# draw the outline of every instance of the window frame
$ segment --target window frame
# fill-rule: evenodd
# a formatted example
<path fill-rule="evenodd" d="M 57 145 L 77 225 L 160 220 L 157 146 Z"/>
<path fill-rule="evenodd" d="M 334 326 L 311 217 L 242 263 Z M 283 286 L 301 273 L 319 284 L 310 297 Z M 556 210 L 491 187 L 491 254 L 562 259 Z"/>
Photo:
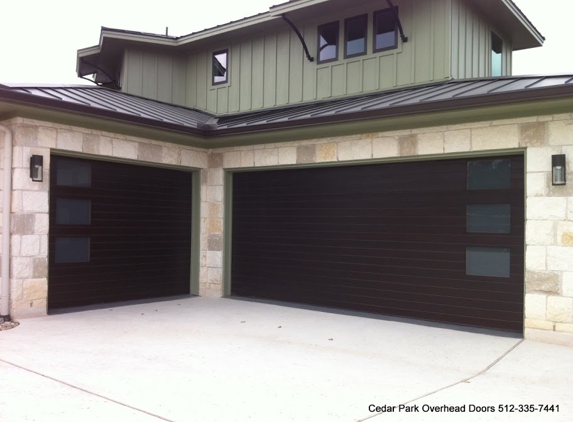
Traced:
<path fill-rule="evenodd" d="M 344 24 L 344 59 L 358 57 L 367 54 L 368 48 L 367 46 L 368 42 L 368 14 L 362 14 L 364 15 L 359 15 L 348 18 L 345 19 Z M 363 52 L 350 55 L 348 53 L 348 41 L 349 32 L 348 27 L 351 21 L 357 21 L 360 19 L 364 20 L 365 25 L 363 26 L 364 44 L 364 48 Z"/>
<path fill-rule="evenodd" d="M 228 48 L 219 50 L 213 52 L 211 56 L 212 58 L 211 63 L 212 61 L 212 86 L 221 85 L 229 83 L 229 65 L 230 61 L 229 59 L 230 57 Z M 223 81 L 216 82 L 215 79 L 216 75 L 215 74 L 215 57 L 220 54 L 223 54 L 221 53 L 225 53 L 227 59 L 225 71 L 225 80 Z"/>
<path fill-rule="evenodd" d="M 372 41 L 373 43 L 372 48 L 372 52 L 376 53 L 396 49 L 398 48 L 398 26 L 397 21 L 391 8 L 387 8 L 379 10 L 373 12 L 372 29 Z M 377 21 L 377 17 L 385 14 L 389 14 L 393 18 L 394 22 L 394 44 L 388 47 L 378 48 L 376 46 L 376 37 Z M 400 13 L 399 12 L 399 8 L 395 7 L 396 14 Z"/>
<path fill-rule="evenodd" d="M 317 64 L 320 64 L 337 61 L 339 56 L 340 31 L 340 21 L 333 21 L 317 26 Z M 336 30 L 337 34 L 336 36 L 335 53 L 335 57 L 330 59 L 322 60 L 320 59 L 321 47 L 320 42 L 321 38 L 320 33 L 321 35 L 321 29 L 328 26 L 333 26 L 336 25 Z"/>

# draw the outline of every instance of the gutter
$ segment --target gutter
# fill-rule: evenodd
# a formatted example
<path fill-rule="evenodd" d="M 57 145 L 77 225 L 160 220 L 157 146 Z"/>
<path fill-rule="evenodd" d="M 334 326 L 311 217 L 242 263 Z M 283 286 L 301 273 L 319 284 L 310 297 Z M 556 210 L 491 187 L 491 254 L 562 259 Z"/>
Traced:
<path fill-rule="evenodd" d="M 282 120 L 277 122 L 257 124 L 246 124 L 234 127 L 225 127 L 225 117 L 219 118 L 219 127 L 209 132 L 208 136 L 215 139 L 238 134 L 267 132 L 277 130 L 318 126 L 327 124 L 348 123 L 378 119 L 417 115 L 425 113 L 433 113 L 455 111 L 480 107 L 489 107 L 536 102 L 551 100 L 569 99 L 573 98 L 573 84 L 568 87 L 558 86 L 547 88 L 534 89 L 485 95 L 472 96 L 438 101 L 427 101 L 406 105 L 367 110 L 361 110 L 341 114 L 331 113 L 324 115 L 315 115 L 309 111 L 307 118 Z M 270 114 L 268 118 L 272 121 L 274 116 Z"/>
<path fill-rule="evenodd" d="M 5 132 L 4 144 L 3 193 L 2 224 L 3 222 L 2 239 L 2 263 L 0 291 L 0 322 L 10 321 L 10 249 L 11 219 L 12 157 L 12 140 L 13 136 L 12 132 L 7 126 L 0 124 L 0 129 Z"/>
<path fill-rule="evenodd" d="M 165 122 L 151 119 L 132 114 L 121 113 L 113 110 L 107 110 L 86 105 L 68 102 L 54 98 L 39 97 L 35 95 L 13 91 L 9 89 L 3 89 L 1 85 L 0 99 L 13 104 L 42 108 L 73 114 L 106 119 L 122 123 L 126 123 L 149 128 L 166 130 L 175 133 L 186 135 L 192 135 L 204 137 L 207 135 L 207 130 L 201 128 Z M 197 126 L 202 126 L 199 122 Z M 197 112 L 196 110 L 189 110 Z"/>
<path fill-rule="evenodd" d="M 162 121 L 152 120 L 148 118 L 79 104 L 12 91 L 8 89 L 0 89 L 0 99 L 10 103 L 50 109 L 56 111 L 130 124 L 138 127 L 162 130 L 185 136 L 195 136 L 206 142 L 236 135 L 252 134 L 297 128 L 306 128 L 324 125 L 365 121 L 374 119 L 393 118 L 429 113 L 457 111 L 479 107 L 489 107 L 573 98 L 573 84 L 548 87 L 523 89 L 514 91 L 456 97 L 437 101 L 428 100 L 404 105 L 391 105 L 379 108 L 359 108 L 353 111 L 341 113 L 332 110 L 337 108 L 337 103 L 344 107 L 348 98 L 343 98 L 329 105 L 329 110 L 308 110 L 307 116 L 294 119 L 294 115 L 289 116 L 290 109 L 298 116 L 297 105 L 281 107 L 270 110 L 263 109 L 258 112 L 247 112 L 222 116 L 210 115 L 206 121 L 197 121 L 195 127 Z M 244 117 L 246 122 L 234 125 L 235 120 Z M 309 106 L 320 104 L 321 101 L 303 104 Z M 279 119 L 277 114 L 283 115 L 284 119 Z M 374 93 L 371 97 L 376 97 L 380 93 Z M 201 113 L 193 109 L 186 110 Z M 217 147 L 212 143 L 209 147 Z"/>

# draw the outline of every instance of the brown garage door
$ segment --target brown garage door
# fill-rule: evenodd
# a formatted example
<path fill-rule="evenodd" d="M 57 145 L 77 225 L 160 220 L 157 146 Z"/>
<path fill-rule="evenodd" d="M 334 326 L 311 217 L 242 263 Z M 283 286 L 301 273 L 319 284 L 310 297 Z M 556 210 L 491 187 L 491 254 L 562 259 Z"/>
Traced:
<path fill-rule="evenodd" d="M 231 293 L 238 296 L 280 300 L 414 318 L 521 332 L 523 328 L 524 270 L 524 173 L 522 156 L 432 161 L 322 168 L 234 173 L 233 179 L 233 199 Z"/>
<path fill-rule="evenodd" d="M 51 156 L 51 171 L 48 304 L 49 309 L 185 294 L 190 294 L 191 201 L 191 173 L 172 170 L 56 156 Z"/>

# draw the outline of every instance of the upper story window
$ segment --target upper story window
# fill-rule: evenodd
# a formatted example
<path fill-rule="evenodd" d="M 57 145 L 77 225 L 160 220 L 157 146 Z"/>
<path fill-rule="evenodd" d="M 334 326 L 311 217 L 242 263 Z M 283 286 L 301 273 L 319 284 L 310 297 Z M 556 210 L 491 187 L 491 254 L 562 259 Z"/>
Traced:
<path fill-rule="evenodd" d="M 491 76 L 495 77 L 498 76 L 502 76 L 503 62 L 503 42 L 501 38 L 496 34 L 492 32 L 491 35 L 491 43 L 492 47 L 491 54 Z"/>
<path fill-rule="evenodd" d="M 363 15 L 361 16 L 353 17 L 345 20 L 345 57 L 352 57 L 364 54 L 366 53 L 366 39 L 368 20 L 368 15 Z"/>
<path fill-rule="evenodd" d="M 333 22 L 331 23 L 325 24 L 318 27 L 318 63 L 322 63 L 336 60 L 338 57 L 339 22 Z"/>
<path fill-rule="evenodd" d="M 374 13 L 373 29 L 374 31 L 373 38 L 374 42 L 373 51 L 377 52 L 386 50 L 396 48 L 398 44 L 397 29 L 397 25 L 394 13 L 391 9 L 385 9 Z"/>
<path fill-rule="evenodd" d="M 226 49 L 220 51 L 214 52 L 212 56 L 212 81 L 213 85 L 218 84 L 222 84 L 228 82 L 228 50 Z"/>

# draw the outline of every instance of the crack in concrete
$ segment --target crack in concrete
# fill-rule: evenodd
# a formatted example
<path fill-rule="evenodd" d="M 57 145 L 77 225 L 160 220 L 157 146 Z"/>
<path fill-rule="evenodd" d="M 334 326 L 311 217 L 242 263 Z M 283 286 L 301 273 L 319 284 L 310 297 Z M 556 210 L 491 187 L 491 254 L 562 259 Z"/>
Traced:
<path fill-rule="evenodd" d="M 0 358 L 0 362 L 2 362 L 33 374 L 37 375 L 66 386 L 80 391 L 97 397 L 116 404 L 136 411 L 161 420 L 168 422 L 177 422 L 172 420 L 136 407 L 130 405 L 91 391 L 85 389 L 66 382 L 50 376 L 41 373 L 36 371 L 5 360 Z"/>
<path fill-rule="evenodd" d="M 398 404 L 406 405 L 429 396 L 456 386 L 462 383 L 468 382 L 473 379 L 486 373 L 492 368 L 496 365 L 508 355 L 515 349 L 524 342 L 525 339 L 522 339 L 514 345 L 501 355 L 485 368 L 476 374 L 472 376 L 459 381 L 452 384 L 433 391 L 420 396 L 405 402 Z M 363 422 L 378 416 L 386 414 L 384 413 L 378 413 L 362 419 L 358 419 L 354 422 Z"/>

